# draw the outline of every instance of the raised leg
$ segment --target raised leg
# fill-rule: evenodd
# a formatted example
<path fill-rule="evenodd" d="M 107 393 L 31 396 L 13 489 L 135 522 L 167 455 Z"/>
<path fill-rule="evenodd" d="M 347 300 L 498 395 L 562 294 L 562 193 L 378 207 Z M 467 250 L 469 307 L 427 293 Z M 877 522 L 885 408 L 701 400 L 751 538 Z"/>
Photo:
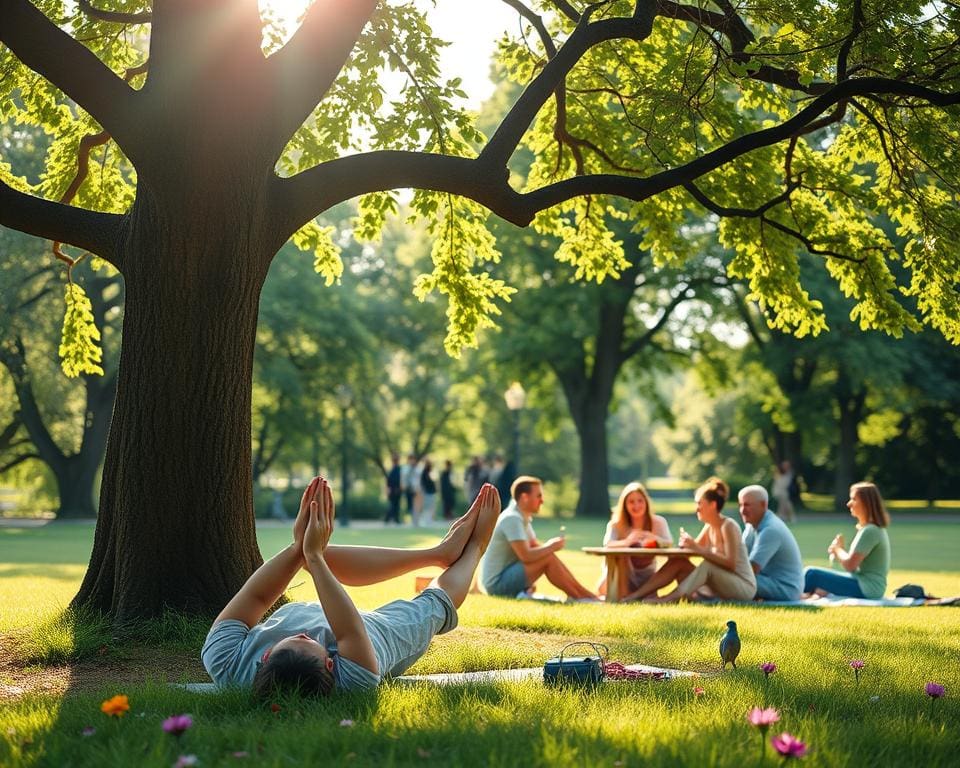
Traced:
<path fill-rule="evenodd" d="M 420 568 L 433 566 L 448 567 L 460 557 L 473 532 L 481 508 L 475 501 L 470 509 L 453 523 L 444 538 L 436 546 L 422 549 L 403 549 L 367 546 L 329 545 L 325 552 L 325 559 L 332 572 L 343 585 L 362 586 L 380 582 Z"/>
<path fill-rule="evenodd" d="M 500 512 L 500 502 L 498 493 L 492 485 L 485 484 L 478 495 L 471 509 L 478 508 L 475 524 L 459 558 L 434 580 L 435 585 L 444 590 L 458 608 L 461 605 L 470 591 L 476 569 L 484 552 L 487 548 Z"/>

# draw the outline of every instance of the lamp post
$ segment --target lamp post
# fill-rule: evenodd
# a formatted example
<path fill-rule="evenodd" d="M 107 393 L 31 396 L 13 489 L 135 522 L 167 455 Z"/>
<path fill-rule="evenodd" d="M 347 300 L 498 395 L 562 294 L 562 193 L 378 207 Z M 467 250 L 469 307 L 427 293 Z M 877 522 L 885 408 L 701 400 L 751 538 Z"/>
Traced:
<path fill-rule="evenodd" d="M 509 410 L 513 413 L 514 419 L 513 430 L 514 428 L 513 441 L 513 456 L 515 471 L 519 476 L 520 472 L 519 466 L 520 452 L 520 414 L 525 404 L 526 398 L 526 392 L 520 383 L 515 381 L 509 387 L 504 394 L 504 400 Z"/>
<path fill-rule="evenodd" d="M 341 526 L 348 527 L 350 522 L 349 511 L 349 478 L 348 455 L 349 451 L 348 434 L 348 422 L 347 415 L 353 401 L 353 393 L 348 384 L 339 384 L 336 389 L 336 399 L 341 411 L 341 457 L 342 479 L 341 484 L 342 494 L 341 503 L 339 508 L 338 521 Z"/>

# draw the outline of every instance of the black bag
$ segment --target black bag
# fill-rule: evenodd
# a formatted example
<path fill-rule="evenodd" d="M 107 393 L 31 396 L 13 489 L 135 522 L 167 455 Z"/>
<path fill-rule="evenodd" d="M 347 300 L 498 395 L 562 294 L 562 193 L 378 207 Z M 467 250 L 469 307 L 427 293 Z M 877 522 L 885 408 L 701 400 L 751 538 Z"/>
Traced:
<path fill-rule="evenodd" d="M 914 584 L 906 584 L 894 590 L 895 597 L 918 598 L 925 599 L 929 597 L 922 586 Z"/>
<path fill-rule="evenodd" d="M 604 662 L 609 650 L 605 645 L 597 644 L 587 641 L 577 641 L 564 646 L 558 657 L 548 659 L 544 666 L 544 682 L 548 684 L 570 684 L 582 686 L 592 686 L 602 681 L 604 676 Z M 567 649 L 579 645 L 589 645 L 596 651 L 596 656 L 564 656 Z"/>

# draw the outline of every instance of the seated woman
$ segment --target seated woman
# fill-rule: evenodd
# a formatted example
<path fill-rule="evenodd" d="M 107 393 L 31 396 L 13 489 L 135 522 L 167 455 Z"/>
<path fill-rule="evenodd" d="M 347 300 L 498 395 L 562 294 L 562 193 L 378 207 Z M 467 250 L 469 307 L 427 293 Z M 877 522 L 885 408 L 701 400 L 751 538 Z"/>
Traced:
<path fill-rule="evenodd" d="M 697 517 L 706 525 L 695 539 L 681 529 L 678 545 L 704 558 L 696 568 L 686 559 L 672 558 L 642 586 L 627 596 L 627 600 L 644 599 L 648 602 L 675 602 L 683 598 L 696 599 L 706 595 L 729 600 L 752 600 L 756 591 L 756 581 L 738 525 L 732 519 L 722 516 L 721 511 L 729 495 L 729 486 L 722 480 L 715 477 L 706 481 L 695 493 Z M 656 597 L 657 590 L 675 581 L 679 582 L 677 588 L 664 597 Z"/>
<path fill-rule="evenodd" d="M 653 513 L 651 500 L 645 487 L 640 482 L 631 482 L 624 487 L 614 508 L 603 539 L 603 546 L 614 548 L 641 547 L 672 547 L 673 541 L 667 521 L 662 517 Z M 625 568 L 620 569 L 622 581 L 618 594 L 625 594 L 640 587 L 655 573 L 654 555 L 639 555 L 628 558 Z M 597 591 L 601 595 L 606 595 L 608 573 L 604 562 Z"/>
<path fill-rule="evenodd" d="M 890 564 L 890 544 L 886 529 L 889 525 L 890 518 L 878 489 L 873 483 L 859 482 L 851 486 L 847 506 L 857 523 L 857 532 L 850 548 L 846 551 L 843 534 L 837 534 L 828 548 L 828 552 L 850 575 L 843 575 L 828 569 L 809 567 L 804 571 L 804 592 L 807 597 L 831 594 L 859 598 L 879 599 L 884 596 Z"/>

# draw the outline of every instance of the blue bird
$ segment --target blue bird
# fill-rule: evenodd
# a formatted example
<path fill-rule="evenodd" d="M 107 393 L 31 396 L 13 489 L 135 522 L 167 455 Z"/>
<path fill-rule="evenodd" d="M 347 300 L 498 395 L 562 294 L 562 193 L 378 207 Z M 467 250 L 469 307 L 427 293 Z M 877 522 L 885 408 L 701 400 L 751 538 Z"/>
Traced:
<path fill-rule="evenodd" d="M 736 659 L 740 652 L 741 648 L 741 642 L 737 630 L 737 624 L 733 621 L 727 621 L 727 630 L 721 639 L 719 647 L 720 653 L 723 660 L 723 668 L 725 669 L 727 663 L 731 663 L 736 670 Z"/>

